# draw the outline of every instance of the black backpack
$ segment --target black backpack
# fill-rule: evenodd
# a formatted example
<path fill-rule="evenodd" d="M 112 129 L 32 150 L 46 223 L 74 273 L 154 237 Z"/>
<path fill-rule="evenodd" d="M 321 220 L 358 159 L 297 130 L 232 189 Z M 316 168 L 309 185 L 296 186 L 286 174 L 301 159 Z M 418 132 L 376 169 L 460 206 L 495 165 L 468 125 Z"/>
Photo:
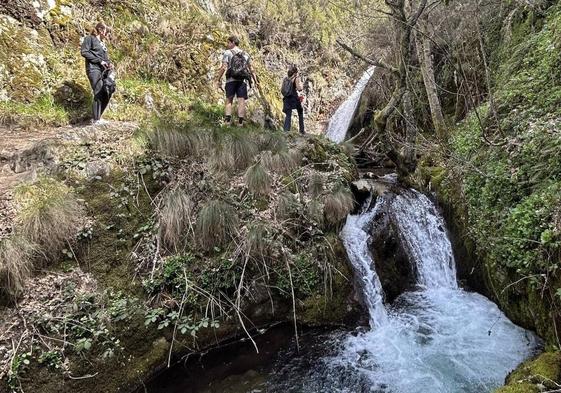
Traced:
<path fill-rule="evenodd" d="M 294 95 L 294 84 L 293 80 L 286 76 L 283 80 L 281 87 L 281 93 L 283 97 L 290 97 L 288 96 Z"/>
<path fill-rule="evenodd" d="M 108 97 L 112 96 L 116 90 L 116 84 L 115 79 L 110 77 L 110 73 L 109 70 L 105 70 L 102 76 L 103 88 Z"/>
<path fill-rule="evenodd" d="M 229 67 L 226 73 L 226 78 L 233 78 L 239 80 L 247 80 L 251 82 L 251 75 L 248 68 L 248 61 L 243 51 L 239 51 L 241 52 L 234 53 L 230 60 Z"/>

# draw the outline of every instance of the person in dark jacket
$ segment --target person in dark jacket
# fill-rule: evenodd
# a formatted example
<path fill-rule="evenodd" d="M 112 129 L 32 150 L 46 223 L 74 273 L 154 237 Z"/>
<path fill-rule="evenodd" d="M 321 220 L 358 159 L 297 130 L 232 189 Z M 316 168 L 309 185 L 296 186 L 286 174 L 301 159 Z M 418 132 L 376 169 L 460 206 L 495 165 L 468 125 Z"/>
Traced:
<path fill-rule="evenodd" d="M 292 112 L 295 108 L 297 110 L 299 121 L 299 131 L 301 134 L 305 134 L 304 125 L 304 118 L 302 102 L 303 97 L 299 96 L 299 92 L 303 90 L 302 83 L 300 79 L 297 67 L 295 65 L 291 65 L 288 70 L 288 77 L 292 82 L 292 86 L 291 93 L 283 98 L 283 111 L 286 115 L 284 125 L 284 131 L 290 131 L 291 125 Z"/>
<path fill-rule="evenodd" d="M 93 91 L 93 124 L 100 124 L 102 116 L 110 100 L 111 96 L 104 88 L 104 84 L 103 80 L 113 68 L 109 58 L 106 45 L 104 41 L 107 37 L 109 33 L 109 27 L 103 23 L 98 23 L 90 35 L 84 38 L 81 48 L 81 55 L 85 58 L 86 72 Z"/>

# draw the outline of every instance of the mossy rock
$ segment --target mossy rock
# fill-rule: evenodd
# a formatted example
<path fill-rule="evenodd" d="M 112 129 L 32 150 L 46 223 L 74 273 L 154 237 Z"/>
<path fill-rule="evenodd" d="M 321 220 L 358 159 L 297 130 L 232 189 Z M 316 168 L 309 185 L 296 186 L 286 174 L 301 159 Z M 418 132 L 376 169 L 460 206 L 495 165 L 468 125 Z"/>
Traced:
<path fill-rule="evenodd" d="M 494 393 L 539 393 L 540 391 L 536 386 L 531 384 L 525 383 L 518 383 L 511 385 L 505 386 L 494 391 Z"/>
<path fill-rule="evenodd" d="M 561 382 L 561 352 L 546 352 L 533 359 L 526 361 L 508 376 L 507 381 L 508 384 L 515 384 L 521 381 L 524 382 L 540 383 L 548 387 L 555 388 L 557 383 Z"/>

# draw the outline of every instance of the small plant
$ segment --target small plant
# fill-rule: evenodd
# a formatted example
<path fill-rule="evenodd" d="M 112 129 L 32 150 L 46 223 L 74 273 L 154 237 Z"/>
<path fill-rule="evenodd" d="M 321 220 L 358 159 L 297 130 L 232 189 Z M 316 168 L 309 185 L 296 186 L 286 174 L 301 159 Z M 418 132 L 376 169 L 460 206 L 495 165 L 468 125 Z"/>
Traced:
<path fill-rule="evenodd" d="M 196 226 L 200 244 L 207 251 L 211 250 L 215 247 L 222 246 L 232 238 L 238 226 L 238 217 L 234 208 L 230 205 L 224 202 L 216 200 L 212 200 L 205 204 L 199 213 Z"/>
<path fill-rule="evenodd" d="M 340 189 L 325 197 L 324 204 L 324 213 L 326 221 L 330 224 L 335 225 L 341 222 L 352 210 L 354 206 L 354 201 L 353 194 L 348 189 L 340 188 Z"/>
<path fill-rule="evenodd" d="M 8 379 L 7 381 L 8 385 L 13 392 L 23 392 L 21 386 L 20 379 L 27 370 L 31 362 L 31 352 L 26 352 L 19 354 L 15 354 L 11 364 L 10 370 L 8 372 Z"/>
<path fill-rule="evenodd" d="M 52 351 L 48 351 L 42 352 L 38 359 L 38 362 L 43 365 L 44 365 L 53 370 L 60 370 L 63 365 L 63 360 L 62 353 L 53 349 Z"/>
<path fill-rule="evenodd" d="M 269 175 L 266 171 L 261 163 L 257 163 L 247 169 L 245 177 L 246 184 L 249 190 L 255 195 L 268 195 L 271 190 L 271 180 Z"/>

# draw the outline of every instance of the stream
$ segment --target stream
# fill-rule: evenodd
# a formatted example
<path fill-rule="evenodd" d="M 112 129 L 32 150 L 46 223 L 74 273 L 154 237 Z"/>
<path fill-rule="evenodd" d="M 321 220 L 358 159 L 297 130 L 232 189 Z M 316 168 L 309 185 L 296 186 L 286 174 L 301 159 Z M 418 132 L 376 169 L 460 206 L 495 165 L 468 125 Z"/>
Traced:
<path fill-rule="evenodd" d="M 489 393 L 502 385 L 508 373 L 541 349 L 541 341 L 534 334 L 515 325 L 486 297 L 458 287 L 454 255 L 442 216 L 428 197 L 410 188 L 368 198 L 360 214 L 349 215 L 340 235 L 355 275 L 355 281 L 369 315 L 369 326 L 348 330 L 308 330 L 301 333 L 298 350 L 291 330 L 287 327 L 275 330 L 268 336 L 260 338 L 262 360 L 258 361 L 249 343 L 231 352 L 231 358 L 219 354 L 221 365 L 218 373 L 215 368 L 176 375 L 167 383 L 149 391 L 171 393 L 426 393 Z M 389 221 L 395 226 L 415 277 L 415 285 L 388 305 L 384 300 L 384 294 L 369 247 L 373 231 L 382 230 Z M 372 68 L 365 72 L 354 91 L 333 118 L 326 136 L 338 143 L 343 141 L 361 95 L 373 72 Z M 249 359 L 245 366 L 239 365 Z"/>

